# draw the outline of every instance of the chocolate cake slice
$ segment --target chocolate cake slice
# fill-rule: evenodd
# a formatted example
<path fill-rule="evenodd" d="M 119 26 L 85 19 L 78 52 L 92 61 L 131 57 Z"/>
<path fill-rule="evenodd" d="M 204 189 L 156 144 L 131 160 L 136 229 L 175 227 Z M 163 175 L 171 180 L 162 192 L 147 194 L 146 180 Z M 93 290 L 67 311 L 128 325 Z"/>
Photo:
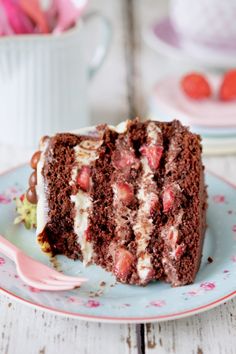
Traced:
<path fill-rule="evenodd" d="M 116 127 L 105 125 L 97 127 L 95 133 L 90 136 L 66 133 L 42 138 L 40 145 L 40 150 L 33 155 L 31 162 L 34 171 L 29 180 L 30 187 L 26 194 L 28 202 L 37 204 L 37 237 L 43 251 L 53 255 L 62 254 L 73 259 L 80 259 L 85 266 L 94 263 L 113 273 L 120 282 L 131 284 L 144 285 L 152 281 L 161 279 L 176 286 L 192 283 L 200 265 L 206 222 L 207 195 L 204 183 L 204 168 L 202 164 L 200 137 L 192 133 L 177 120 L 168 123 L 149 121 L 141 122 L 137 119 L 122 123 Z"/>

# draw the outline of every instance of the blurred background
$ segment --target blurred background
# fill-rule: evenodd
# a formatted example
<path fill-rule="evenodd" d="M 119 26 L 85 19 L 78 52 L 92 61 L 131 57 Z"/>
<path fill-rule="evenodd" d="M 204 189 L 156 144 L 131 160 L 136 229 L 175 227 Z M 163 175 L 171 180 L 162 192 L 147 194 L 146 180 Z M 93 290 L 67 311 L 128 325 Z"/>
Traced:
<path fill-rule="evenodd" d="M 236 152 L 236 61 L 236 0 L 200 0 L 196 2 L 185 0 L 125 0 L 121 1 L 91 0 L 0 0 L 0 118 L 3 124 L 0 135 L 0 148 L 4 150 L 8 146 L 18 146 L 21 150 L 33 148 L 41 135 L 50 134 L 105 122 L 111 124 L 116 124 L 123 120 L 136 117 L 166 120 L 177 118 L 203 136 L 204 154 L 213 155 L 231 154 Z"/>

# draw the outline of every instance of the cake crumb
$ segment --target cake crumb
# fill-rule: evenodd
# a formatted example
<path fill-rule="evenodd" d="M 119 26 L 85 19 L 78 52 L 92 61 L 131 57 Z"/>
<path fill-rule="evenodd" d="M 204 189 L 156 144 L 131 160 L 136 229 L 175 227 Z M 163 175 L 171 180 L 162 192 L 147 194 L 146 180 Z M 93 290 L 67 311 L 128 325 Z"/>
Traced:
<path fill-rule="evenodd" d="M 90 298 L 99 297 L 102 295 L 103 295 L 103 290 L 101 289 L 97 291 L 92 292 L 94 291 L 90 291 L 89 294 L 89 296 Z"/>
<path fill-rule="evenodd" d="M 100 284 L 101 287 L 104 287 L 106 284 L 105 280 L 104 282 L 103 280 Z"/>
<path fill-rule="evenodd" d="M 117 284 L 117 282 L 110 284 L 110 287 L 115 287 Z"/>
<path fill-rule="evenodd" d="M 208 259 L 208 263 L 213 263 L 213 258 L 212 257 L 208 257 L 207 261 Z"/>

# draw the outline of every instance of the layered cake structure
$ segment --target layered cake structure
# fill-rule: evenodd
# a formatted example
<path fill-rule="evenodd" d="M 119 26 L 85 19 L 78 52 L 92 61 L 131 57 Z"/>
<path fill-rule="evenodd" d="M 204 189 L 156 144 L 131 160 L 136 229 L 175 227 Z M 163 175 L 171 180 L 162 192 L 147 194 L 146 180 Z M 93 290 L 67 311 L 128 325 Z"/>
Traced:
<path fill-rule="evenodd" d="M 145 285 L 151 281 L 161 279 L 177 286 L 193 282 L 200 264 L 206 223 L 206 191 L 204 183 L 204 169 L 201 159 L 200 137 L 192 133 L 178 121 L 165 123 L 149 121 L 141 122 L 138 119 L 122 123 L 116 127 L 104 125 L 97 127 L 92 134 L 87 136 L 75 134 L 64 133 L 41 139 L 40 150 L 32 156 L 31 165 L 34 170 L 29 181 L 30 187 L 26 194 L 27 201 L 37 205 L 37 237 L 43 251 L 53 255 L 62 254 L 73 259 L 80 259 L 85 265 L 96 264 L 113 273 L 120 282 L 131 284 Z"/>

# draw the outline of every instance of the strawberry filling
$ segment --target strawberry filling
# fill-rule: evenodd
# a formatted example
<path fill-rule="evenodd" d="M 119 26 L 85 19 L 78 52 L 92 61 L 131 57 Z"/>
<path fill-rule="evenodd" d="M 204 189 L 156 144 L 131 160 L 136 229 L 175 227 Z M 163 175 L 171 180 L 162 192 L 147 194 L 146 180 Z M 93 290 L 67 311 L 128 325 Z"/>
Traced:
<path fill-rule="evenodd" d="M 87 242 L 91 242 L 92 241 L 92 237 L 90 227 L 88 227 L 88 228 L 84 233 L 85 238 Z"/>
<path fill-rule="evenodd" d="M 134 257 L 129 251 L 122 248 L 118 248 L 120 249 L 116 250 L 114 260 L 114 271 L 115 275 L 121 279 L 125 279 L 129 274 L 130 273 L 132 264 L 134 260 Z"/>
<path fill-rule="evenodd" d="M 133 200 L 134 195 L 133 186 L 129 184 L 124 182 L 121 182 L 116 184 L 117 196 L 118 200 L 122 202 L 127 205 Z"/>
<path fill-rule="evenodd" d="M 137 168 L 139 164 L 139 162 L 136 158 L 134 152 L 133 152 L 129 150 L 116 150 L 113 155 L 112 161 L 113 165 L 117 170 L 121 170 L 128 167 L 135 167 Z"/>
<path fill-rule="evenodd" d="M 165 213 L 169 211 L 173 206 L 174 202 L 174 192 L 172 188 L 171 187 L 167 187 L 164 191 L 162 198 L 163 202 L 163 212 Z"/>
<path fill-rule="evenodd" d="M 178 245 L 174 251 L 174 257 L 175 259 L 179 259 L 183 254 L 185 250 L 185 245 L 181 244 L 179 245 Z"/>
<path fill-rule="evenodd" d="M 159 145 L 155 144 L 156 145 L 143 145 L 140 149 L 141 154 L 147 158 L 149 167 L 154 171 L 158 169 L 159 165 L 162 155 L 163 151 L 163 147 Z"/>
<path fill-rule="evenodd" d="M 77 178 L 77 183 L 82 190 L 88 192 L 90 188 L 90 173 L 91 171 L 89 167 L 87 166 L 83 166 L 78 173 Z"/>

